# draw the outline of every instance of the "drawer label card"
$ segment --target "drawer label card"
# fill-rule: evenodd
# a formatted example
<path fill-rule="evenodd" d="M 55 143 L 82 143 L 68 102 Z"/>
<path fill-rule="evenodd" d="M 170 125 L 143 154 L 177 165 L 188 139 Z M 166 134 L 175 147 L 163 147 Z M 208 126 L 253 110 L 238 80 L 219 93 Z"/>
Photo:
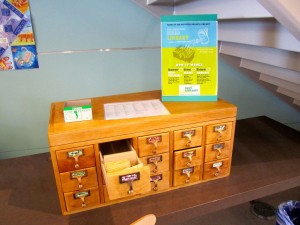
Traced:
<path fill-rule="evenodd" d="M 136 172 L 138 173 L 134 173 L 125 175 L 119 176 L 119 181 L 120 185 L 122 183 L 126 183 L 131 182 L 136 180 L 140 180 L 140 172 Z"/>
<path fill-rule="evenodd" d="M 157 162 L 161 162 L 163 158 L 161 154 L 160 156 L 150 157 L 152 158 L 147 158 L 147 164 L 156 163 Z"/>
<path fill-rule="evenodd" d="M 217 125 L 219 126 L 214 126 L 214 132 L 216 132 L 225 131 L 226 129 L 226 125 Z"/>
<path fill-rule="evenodd" d="M 195 136 L 196 132 L 195 130 L 189 130 L 187 131 L 183 131 L 182 134 L 182 138 L 186 137 L 187 136 Z"/>
<path fill-rule="evenodd" d="M 83 192 L 78 192 L 74 194 L 74 199 L 82 198 L 85 197 L 90 196 L 90 191 L 81 191 Z"/>
<path fill-rule="evenodd" d="M 162 136 L 160 135 L 158 136 L 149 137 L 145 140 L 147 140 L 147 144 L 151 144 L 161 142 L 162 140 Z"/>
<path fill-rule="evenodd" d="M 213 145 L 213 150 L 222 149 L 224 148 L 225 144 L 223 143 L 219 143 L 221 144 L 217 144 Z"/>
<path fill-rule="evenodd" d="M 158 175 L 150 176 L 150 182 L 158 181 L 163 179 L 163 175 L 161 174 Z"/>
<path fill-rule="evenodd" d="M 69 158 L 74 157 L 72 158 L 78 157 L 83 155 L 83 150 L 81 149 L 77 150 L 69 152 L 68 151 L 68 156 Z"/>
<path fill-rule="evenodd" d="M 87 171 L 85 170 L 83 170 L 81 171 L 72 172 L 71 174 L 71 178 L 73 179 L 81 177 L 87 176 Z"/>
<path fill-rule="evenodd" d="M 196 156 L 196 150 L 192 150 L 194 151 L 183 152 L 182 155 L 183 158 L 188 158 L 194 156 Z"/>
<path fill-rule="evenodd" d="M 220 167 L 223 165 L 223 162 L 218 162 L 213 164 L 213 168 Z"/>
<path fill-rule="evenodd" d="M 183 169 L 181 171 L 182 176 L 184 174 L 186 174 L 193 173 L 194 171 L 194 167 L 191 167 Z"/>

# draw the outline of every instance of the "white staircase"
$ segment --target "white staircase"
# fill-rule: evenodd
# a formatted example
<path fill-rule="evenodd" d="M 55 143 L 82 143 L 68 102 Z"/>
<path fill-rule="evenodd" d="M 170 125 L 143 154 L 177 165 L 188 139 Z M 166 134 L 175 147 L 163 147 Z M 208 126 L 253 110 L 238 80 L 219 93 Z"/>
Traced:
<path fill-rule="evenodd" d="M 158 17 L 163 14 L 202 14 L 217 13 L 219 24 L 219 47 L 220 57 L 227 62 L 241 70 L 245 74 L 300 111 L 300 0 L 195 0 L 132 0 Z"/>

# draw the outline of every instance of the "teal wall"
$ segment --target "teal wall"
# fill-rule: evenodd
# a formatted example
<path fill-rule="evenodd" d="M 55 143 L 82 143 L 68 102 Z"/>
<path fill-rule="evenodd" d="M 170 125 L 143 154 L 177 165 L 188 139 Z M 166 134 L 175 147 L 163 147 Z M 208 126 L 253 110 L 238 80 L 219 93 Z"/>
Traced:
<path fill-rule="evenodd" d="M 47 130 L 50 106 L 51 102 L 98 96 L 160 89 L 160 20 L 129 0 L 87 0 L 83 1 L 75 0 L 30 0 L 31 12 L 38 52 L 40 68 L 35 70 L 11 71 L 0 72 L 0 158 L 16 157 L 49 151 L 47 139 Z M 299 127 L 299 112 L 290 107 L 224 62 L 220 60 L 219 96 L 232 102 L 239 107 L 238 119 L 261 115 L 267 115 L 279 121 L 294 127 Z M 101 52 L 92 50 L 111 48 L 113 50 L 108 52 Z M 69 54 L 61 52 L 70 50 L 77 51 Z"/>

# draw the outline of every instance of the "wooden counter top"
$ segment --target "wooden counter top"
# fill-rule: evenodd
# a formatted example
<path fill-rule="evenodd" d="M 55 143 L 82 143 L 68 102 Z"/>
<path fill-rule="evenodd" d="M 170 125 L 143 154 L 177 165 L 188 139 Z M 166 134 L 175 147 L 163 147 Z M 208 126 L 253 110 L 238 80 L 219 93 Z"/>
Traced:
<path fill-rule="evenodd" d="M 35 155 L 0 161 L 0 197 L 1 223 L 6 224 L 36 224 L 37 219 L 40 224 L 73 225 L 77 224 L 88 225 L 128 225 L 135 220 L 151 212 L 157 216 L 157 225 L 164 225 L 177 223 L 215 211 L 247 202 L 251 200 L 300 186 L 300 132 L 292 129 L 266 117 L 258 117 L 237 121 L 231 175 L 225 178 L 158 194 L 92 210 L 68 216 L 61 215 L 51 163 L 49 159 L 49 153 Z"/>

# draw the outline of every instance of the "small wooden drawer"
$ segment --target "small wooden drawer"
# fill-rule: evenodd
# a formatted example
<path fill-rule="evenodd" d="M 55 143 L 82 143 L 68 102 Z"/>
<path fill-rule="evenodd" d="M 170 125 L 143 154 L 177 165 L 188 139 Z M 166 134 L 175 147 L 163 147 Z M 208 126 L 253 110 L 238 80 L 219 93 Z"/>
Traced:
<path fill-rule="evenodd" d="M 151 187 L 151 191 L 154 192 L 155 192 L 168 189 L 170 187 L 169 182 L 169 171 L 166 171 L 156 175 L 151 175 L 150 177 Z"/>
<path fill-rule="evenodd" d="M 224 159 L 224 160 L 213 162 L 205 163 L 204 166 L 203 180 L 214 179 L 220 177 L 227 176 L 230 174 L 231 162 L 231 160 L 229 159 Z"/>
<path fill-rule="evenodd" d="M 193 128 L 181 130 L 174 131 L 174 150 L 176 150 L 194 147 L 199 146 L 201 146 L 202 140 L 202 127 L 196 127 L 198 128 Z"/>
<path fill-rule="evenodd" d="M 203 163 L 203 154 L 202 147 L 197 147 L 199 148 L 193 148 L 186 150 L 175 151 L 174 154 L 174 170 L 177 170 L 189 167 L 191 167 L 199 165 Z"/>
<path fill-rule="evenodd" d="M 139 156 L 142 157 L 150 155 L 154 155 L 159 154 L 166 152 L 169 152 L 169 133 L 161 133 L 159 134 L 154 134 L 156 135 L 138 137 L 138 142 Z"/>
<path fill-rule="evenodd" d="M 96 169 L 97 168 L 93 167 L 92 168 L 88 168 L 81 170 L 72 171 L 70 172 L 60 173 L 61 182 L 62 186 L 63 192 L 68 192 L 77 191 L 88 188 L 93 187 L 97 187 L 98 185 L 97 174 Z"/>
<path fill-rule="evenodd" d="M 85 208 L 94 206 L 100 204 L 100 201 L 99 192 L 98 188 L 92 188 L 88 189 L 85 189 L 81 191 L 75 192 L 64 193 L 66 205 L 67 211 L 71 211 Z"/>
<path fill-rule="evenodd" d="M 210 125 L 206 127 L 206 144 L 210 144 L 212 143 L 226 141 L 231 139 L 232 137 L 232 122 L 225 122 L 227 123 L 222 123 L 218 124 Z"/>
<path fill-rule="evenodd" d="M 82 169 L 85 168 L 94 167 L 95 165 L 95 159 L 94 150 L 93 146 L 84 146 L 86 147 L 81 147 L 74 149 L 70 149 L 58 151 L 56 153 L 58 168 L 60 173 L 65 172 Z"/>
<path fill-rule="evenodd" d="M 103 174 L 107 189 L 109 200 L 114 200 L 133 196 L 143 194 L 150 192 L 151 186 L 149 181 L 150 179 L 150 170 L 149 166 L 139 166 L 139 167 L 112 174 L 107 174 L 104 169 Z"/>
<path fill-rule="evenodd" d="M 151 188 L 150 179 L 150 166 L 144 166 L 137 156 L 136 152 L 129 143 L 128 141 L 123 142 L 126 147 L 122 150 L 123 152 L 116 153 L 105 155 L 100 154 L 101 166 L 109 200 L 114 200 L 122 198 L 131 197 L 137 195 L 144 194 L 150 192 Z M 107 172 L 105 167 L 105 163 L 116 162 L 123 159 L 130 160 L 130 167 L 113 172 Z M 106 153 L 110 151 L 105 150 Z M 124 151 L 125 148 L 128 151 Z"/>
<path fill-rule="evenodd" d="M 145 157 L 140 158 L 141 162 L 145 165 L 149 165 L 151 175 L 159 174 L 165 171 L 169 171 L 169 153 L 163 153 L 165 154 L 156 155 Z"/>
<path fill-rule="evenodd" d="M 214 144 L 210 144 L 205 146 L 205 162 L 220 160 L 222 159 L 231 157 L 231 145 L 230 141 L 227 141 L 223 142 Z"/>
<path fill-rule="evenodd" d="M 177 170 L 174 171 L 173 184 L 174 187 L 199 181 L 201 177 L 202 171 L 202 164 L 197 166 L 185 168 Z"/>

